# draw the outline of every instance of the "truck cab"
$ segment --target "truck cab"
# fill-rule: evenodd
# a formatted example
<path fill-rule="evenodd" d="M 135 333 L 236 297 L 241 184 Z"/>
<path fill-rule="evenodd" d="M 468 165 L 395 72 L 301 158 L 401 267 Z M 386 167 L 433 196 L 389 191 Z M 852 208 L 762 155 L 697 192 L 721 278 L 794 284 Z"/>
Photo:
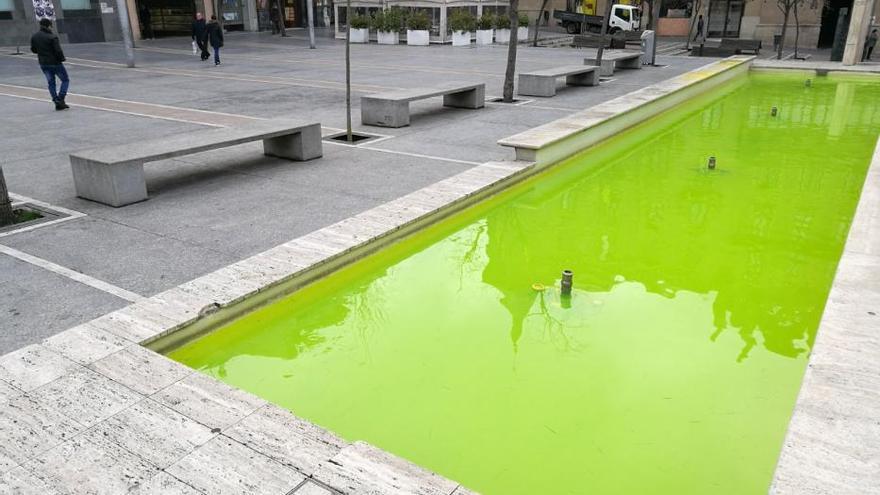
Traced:
<path fill-rule="evenodd" d="M 590 32 L 597 33 L 601 31 L 603 15 L 596 15 L 596 0 L 568 0 L 566 10 L 562 11 L 558 10 L 554 12 L 554 18 L 558 19 L 558 23 L 565 28 L 569 34 L 577 34 L 583 32 Z M 633 5 L 621 4 L 613 4 L 610 15 L 607 28 L 608 32 L 612 34 L 623 31 L 639 31 L 641 19 L 639 8 Z"/>
<path fill-rule="evenodd" d="M 638 31 L 640 28 L 640 8 L 630 5 L 616 4 L 613 5 L 608 25 L 609 32 L 613 34 L 618 31 Z"/>

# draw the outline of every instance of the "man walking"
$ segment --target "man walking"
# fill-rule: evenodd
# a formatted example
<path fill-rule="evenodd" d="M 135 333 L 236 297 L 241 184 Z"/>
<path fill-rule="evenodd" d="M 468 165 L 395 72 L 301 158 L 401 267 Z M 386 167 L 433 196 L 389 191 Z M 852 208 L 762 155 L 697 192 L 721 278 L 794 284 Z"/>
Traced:
<path fill-rule="evenodd" d="M 865 52 L 863 60 L 871 61 L 871 56 L 874 48 L 878 40 L 878 30 L 874 28 L 869 35 L 866 40 L 865 47 Z"/>
<path fill-rule="evenodd" d="M 40 30 L 31 37 L 31 51 L 37 54 L 39 64 L 48 84 L 48 89 L 57 110 L 63 110 L 69 108 L 65 103 L 65 99 L 69 85 L 69 78 L 63 63 L 66 59 L 60 46 L 59 37 L 51 31 L 52 21 L 43 17 L 39 22 Z M 56 92 L 56 76 L 61 82 L 60 92 Z"/>
<path fill-rule="evenodd" d="M 196 12 L 196 18 L 192 24 L 192 40 L 195 41 L 201 52 L 201 60 L 204 61 L 208 59 L 210 55 L 207 49 L 207 28 L 205 20 L 203 16 L 200 12 Z"/>
<path fill-rule="evenodd" d="M 207 34 L 207 39 L 213 48 L 215 67 L 221 64 L 219 55 L 220 49 L 223 45 L 223 35 L 222 28 L 219 24 L 215 15 L 212 14 L 210 22 L 208 22 L 206 30 Z"/>
<path fill-rule="evenodd" d="M 698 16 L 698 20 L 696 28 L 696 33 L 694 37 L 693 41 L 696 41 L 703 36 L 704 25 L 704 21 L 702 13 Z"/>

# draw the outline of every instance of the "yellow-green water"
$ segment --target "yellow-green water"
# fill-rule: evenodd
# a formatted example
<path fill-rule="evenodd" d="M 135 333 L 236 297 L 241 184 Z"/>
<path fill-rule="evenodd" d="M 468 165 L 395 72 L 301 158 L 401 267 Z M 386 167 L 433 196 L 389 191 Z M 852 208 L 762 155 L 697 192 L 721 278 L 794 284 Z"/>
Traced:
<path fill-rule="evenodd" d="M 294 411 L 350 440 L 365 440 L 489 495 L 562 494 L 765 494 L 880 126 L 880 85 L 867 79 L 817 78 L 806 88 L 805 76 L 752 75 L 647 123 L 463 213 L 446 220 L 169 354 L 172 358 Z M 574 270 L 574 295 L 562 301 L 557 288 L 562 269 Z M 704 170 L 708 156 L 717 156 L 718 170 Z"/>

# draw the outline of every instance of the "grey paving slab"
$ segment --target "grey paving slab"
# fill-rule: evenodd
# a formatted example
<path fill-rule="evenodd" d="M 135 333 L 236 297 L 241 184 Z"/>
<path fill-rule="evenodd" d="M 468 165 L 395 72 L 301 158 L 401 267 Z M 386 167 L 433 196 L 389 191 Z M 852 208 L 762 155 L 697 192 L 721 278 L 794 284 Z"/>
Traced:
<path fill-rule="evenodd" d="M 290 466 L 307 475 L 312 475 L 319 464 L 333 458 L 346 444 L 337 437 L 313 424 L 294 417 L 289 412 L 271 404 L 267 404 L 241 421 L 225 432 L 227 436 L 283 464 Z"/>
<path fill-rule="evenodd" d="M 29 397 L 44 406 L 53 408 L 86 427 L 91 427 L 143 399 L 143 396 L 104 376 L 87 368 L 80 368 L 53 381 L 29 393 Z"/>
<path fill-rule="evenodd" d="M 132 346 L 108 356 L 91 364 L 90 367 L 99 373 L 143 395 L 151 395 L 168 386 L 194 373 L 194 370 L 140 346 Z"/>
<path fill-rule="evenodd" d="M 0 380 L 0 404 L 5 403 L 25 393 L 21 390 L 4 381 Z"/>
<path fill-rule="evenodd" d="M 165 472 L 161 472 L 136 487 L 131 493 L 135 494 L 150 495 L 154 494 L 171 495 L 200 495 L 205 493 L 190 486 Z"/>
<path fill-rule="evenodd" d="M 193 487 L 208 493 L 221 495 L 232 494 L 248 495 L 253 493 L 285 495 L 299 485 L 306 478 L 293 469 L 275 461 L 225 436 L 219 436 L 165 470 L 165 471 Z"/>
<path fill-rule="evenodd" d="M 18 495 L 55 495 L 59 493 L 52 488 L 43 481 L 35 476 L 32 472 L 23 467 L 19 466 L 4 474 L 0 475 L 0 487 L 7 493 Z"/>
<path fill-rule="evenodd" d="M 139 402 L 95 426 L 95 432 L 162 469 L 167 467 L 210 440 L 216 435 L 209 428 L 150 399 Z"/>
<path fill-rule="evenodd" d="M 102 494 L 113 495 L 125 493 L 143 483 L 158 473 L 158 468 L 126 450 L 117 444 L 106 439 L 93 430 L 89 430 L 70 441 L 60 445 L 38 456 L 24 466 L 53 490 L 60 494 Z"/>
<path fill-rule="evenodd" d="M 124 348 L 133 345 L 133 342 L 87 323 L 78 326 L 49 338 L 43 343 L 46 347 L 79 364 L 86 365 L 103 358 Z"/>
<path fill-rule="evenodd" d="M 296 495 L 334 495 L 335 492 L 325 487 L 311 481 L 308 481 L 292 493 Z"/>
<path fill-rule="evenodd" d="M 344 494 L 398 495 L 449 495 L 457 488 L 458 484 L 384 452 L 363 442 L 357 442 L 345 448 L 330 461 L 321 464 L 313 477 Z"/>
<path fill-rule="evenodd" d="M 55 407 L 37 401 L 24 394 L 0 406 L 0 472 L 6 472 L 27 461 L 38 454 L 59 444 L 82 431 L 84 427 L 63 414 Z"/>
<path fill-rule="evenodd" d="M 76 363 L 49 349 L 43 345 L 33 344 L 0 357 L 0 379 L 23 391 L 28 392 L 68 374 L 80 368 Z"/>
<path fill-rule="evenodd" d="M 174 410 L 211 428 L 225 429 L 239 421 L 260 407 L 264 406 L 266 402 L 248 393 L 232 387 L 200 373 L 194 373 L 151 396 L 156 401 L 169 407 Z"/>

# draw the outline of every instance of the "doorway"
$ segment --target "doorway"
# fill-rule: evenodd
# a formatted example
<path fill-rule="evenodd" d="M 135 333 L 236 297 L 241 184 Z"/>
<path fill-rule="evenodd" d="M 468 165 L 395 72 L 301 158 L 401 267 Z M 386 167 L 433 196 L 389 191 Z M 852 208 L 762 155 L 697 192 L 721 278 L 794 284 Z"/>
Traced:
<path fill-rule="evenodd" d="M 195 13 L 195 6 L 192 0 L 139 0 L 137 4 L 139 16 L 142 9 L 147 8 L 150 14 L 150 25 L 153 37 L 178 36 L 186 36 L 191 34 L 193 21 Z"/>
<path fill-rule="evenodd" d="M 825 0 L 821 17 L 821 23 L 818 44 L 818 48 L 828 48 L 833 46 L 835 31 L 840 13 L 840 8 L 846 8 L 851 11 L 853 0 Z"/>
<path fill-rule="evenodd" d="M 745 0 L 711 0 L 709 4 L 707 28 L 707 37 L 738 38 L 740 33 L 741 22 Z"/>

